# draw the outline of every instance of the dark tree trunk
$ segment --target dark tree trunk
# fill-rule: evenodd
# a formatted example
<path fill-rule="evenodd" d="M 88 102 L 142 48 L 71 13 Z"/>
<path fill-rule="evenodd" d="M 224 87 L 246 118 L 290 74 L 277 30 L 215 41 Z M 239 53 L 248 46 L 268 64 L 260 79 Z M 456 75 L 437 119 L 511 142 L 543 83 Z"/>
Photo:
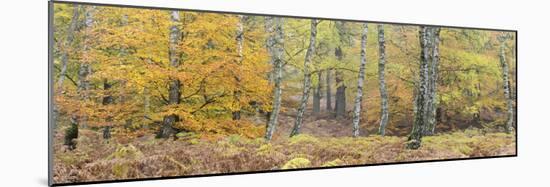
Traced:
<path fill-rule="evenodd" d="M 179 52 L 178 47 L 181 37 L 181 31 L 178 26 L 180 21 L 180 16 L 178 11 L 170 11 L 172 25 L 170 27 L 169 50 L 169 57 L 170 65 L 175 68 L 179 67 L 180 63 L 180 57 L 181 53 Z M 174 124 L 180 119 L 176 114 L 171 114 L 164 117 L 160 131 L 157 134 L 157 138 L 167 138 L 175 134 Z M 181 90 L 181 84 L 178 78 L 171 78 L 169 81 L 169 92 L 168 105 L 178 105 L 180 102 Z"/>
<path fill-rule="evenodd" d="M 72 117 L 70 121 L 71 123 L 70 127 L 65 130 L 64 143 L 68 148 L 69 150 L 73 150 L 76 149 L 76 144 L 75 139 L 79 138 L 78 137 L 78 130 L 79 132 L 78 122 L 76 118 L 74 117 Z"/>
<path fill-rule="evenodd" d="M 332 79 L 331 75 L 331 71 L 332 70 L 328 69 L 326 71 L 326 79 L 325 77 L 326 85 L 326 109 L 328 112 L 332 112 L 333 111 L 332 104 L 332 100 L 331 79 Z"/>
<path fill-rule="evenodd" d="M 113 85 L 109 84 L 107 80 L 104 80 L 103 86 L 106 96 L 103 97 L 102 103 L 103 105 L 107 105 L 112 104 L 114 99 L 113 98 L 108 92 L 108 91 L 112 86 Z M 105 120 L 107 124 L 106 125 L 104 128 L 103 133 L 103 138 L 106 139 L 106 140 L 111 138 L 111 130 L 110 132 L 112 125 L 112 117 L 110 116 L 108 116 Z"/>
<path fill-rule="evenodd" d="M 322 95 L 321 97 L 322 83 L 322 71 L 318 71 L 317 76 L 317 84 L 314 88 L 313 99 L 313 115 L 317 115 L 320 113 L 321 103 Z"/>
<path fill-rule="evenodd" d="M 335 73 L 335 80 L 337 87 L 336 91 L 335 108 L 335 116 L 338 117 L 343 117 L 345 116 L 346 104 L 346 94 L 345 96 L 346 90 L 346 86 L 344 82 L 343 72 L 340 70 L 336 70 Z M 343 63 L 343 52 L 341 48 L 337 47 L 335 50 L 335 55 L 337 59 L 340 63 Z"/>
<path fill-rule="evenodd" d="M 311 73 L 310 69 L 312 59 L 315 52 L 315 47 L 317 31 L 317 27 L 318 21 L 312 18 L 311 22 L 310 37 L 310 41 L 309 46 L 307 50 L 304 62 L 304 78 L 303 91 L 301 100 L 299 108 L 298 107 L 295 123 L 292 131 L 290 135 L 291 137 L 296 135 L 300 133 L 300 129 L 303 122 L 303 116 L 305 112 L 311 89 Z"/>

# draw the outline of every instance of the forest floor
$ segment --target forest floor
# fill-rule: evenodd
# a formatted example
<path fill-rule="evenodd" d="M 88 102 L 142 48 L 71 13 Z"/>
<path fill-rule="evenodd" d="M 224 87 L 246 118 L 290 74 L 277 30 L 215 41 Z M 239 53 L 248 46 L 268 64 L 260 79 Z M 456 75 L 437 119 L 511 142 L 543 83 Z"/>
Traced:
<path fill-rule="evenodd" d="M 246 138 L 235 134 L 214 140 L 190 136 L 177 139 L 155 139 L 152 133 L 132 138 L 117 138 L 117 131 L 109 142 L 102 139 L 100 132 L 82 128 L 77 142 L 77 149 L 69 152 L 63 144 L 63 131 L 56 133 L 54 141 L 54 182 L 59 183 L 159 177 L 227 173 L 301 168 L 390 163 L 425 160 L 435 160 L 459 158 L 470 158 L 491 156 L 512 155 L 516 154 L 514 134 L 490 133 L 474 128 L 424 137 L 422 147 L 417 150 L 405 150 L 406 136 L 384 136 L 372 135 L 356 138 L 350 137 L 350 127 L 344 126 L 345 122 L 326 118 L 306 119 L 301 134 L 292 138 L 288 138 L 294 120 L 292 116 L 282 115 L 273 140 L 267 144 L 263 138 Z"/>

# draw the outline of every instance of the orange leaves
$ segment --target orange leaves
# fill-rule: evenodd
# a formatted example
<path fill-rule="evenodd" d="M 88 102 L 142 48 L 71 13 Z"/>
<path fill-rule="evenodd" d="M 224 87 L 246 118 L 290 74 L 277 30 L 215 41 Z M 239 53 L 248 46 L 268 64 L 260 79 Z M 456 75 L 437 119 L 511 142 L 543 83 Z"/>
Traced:
<path fill-rule="evenodd" d="M 107 125 L 120 126 L 130 119 L 135 123 L 149 123 L 162 121 L 164 116 L 174 114 L 178 116 L 178 121 L 174 128 L 207 134 L 229 134 L 234 133 L 252 137 L 263 133 L 252 122 L 244 120 L 231 121 L 231 111 L 242 111 L 244 115 L 255 112 L 259 106 L 264 110 L 270 108 L 271 92 L 272 88 L 267 79 L 267 75 L 271 68 L 265 46 L 265 37 L 263 33 L 263 27 L 246 22 L 240 23 L 240 19 L 234 15 L 203 13 L 180 12 L 181 21 L 176 23 L 170 20 L 169 11 L 123 8 L 99 7 L 95 10 L 93 27 L 81 30 L 76 37 L 78 42 L 73 46 L 58 46 L 59 50 L 77 52 L 71 58 L 72 67 L 70 75 L 77 75 L 78 66 L 83 63 L 89 63 L 93 72 L 85 78 L 90 82 L 90 88 L 79 92 L 71 85 L 63 85 L 65 92 L 56 94 L 55 104 L 64 115 L 80 117 L 81 122 L 98 127 Z M 170 51 L 169 43 L 170 27 L 175 24 L 181 31 L 181 37 L 176 48 L 180 61 L 178 67 L 172 67 L 169 60 Z M 170 80 L 180 80 L 180 93 L 179 104 L 169 104 L 169 84 Z M 238 52 L 237 32 L 238 24 L 244 24 L 242 47 L 242 54 Z M 111 98 L 112 102 L 104 102 L 104 98 Z M 105 88 L 104 83 L 108 83 L 110 88 Z M 261 103 L 253 106 L 251 103 Z"/>

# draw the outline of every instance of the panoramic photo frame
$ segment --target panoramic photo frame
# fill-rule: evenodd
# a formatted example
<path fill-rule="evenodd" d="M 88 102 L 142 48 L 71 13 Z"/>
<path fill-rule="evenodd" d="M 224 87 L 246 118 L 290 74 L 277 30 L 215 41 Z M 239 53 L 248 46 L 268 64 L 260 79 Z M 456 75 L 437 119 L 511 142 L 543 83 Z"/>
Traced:
<path fill-rule="evenodd" d="M 49 175 L 49 184 L 54 186 L 271 172 L 503 157 L 517 156 L 517 31 L 511 30 L 308 17 L 92 3 L 61 1 L 49 1 Z"/>

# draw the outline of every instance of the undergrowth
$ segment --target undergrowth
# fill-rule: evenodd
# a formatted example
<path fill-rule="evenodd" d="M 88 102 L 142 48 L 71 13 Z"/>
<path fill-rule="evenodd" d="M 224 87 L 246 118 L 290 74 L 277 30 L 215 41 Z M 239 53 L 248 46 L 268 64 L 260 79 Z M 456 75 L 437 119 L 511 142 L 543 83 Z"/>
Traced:
<path fill-rule="evenodd" d="M 423 160 L 430 160 L 508 155 L 515 154 L 515 140 L 513 135 L 501 133 L 487 133 L 473 128 L 463 131 L 424 137 L 420 149 L 416 150 L 405 149 L 406 137 L 384 136 L 373 135 L 366 137 L 353 138 L 349 137 L 319 137 L 303 134 L 289 138 L 280 139 L 269 143 L 261 138 L 251 138 L 247 135 L 231 135 L 221 139 L 214 140 L 202 138 L 194 134 L 180 134 L 181 138 L 177 140 L 161 140 L 150 137 L 142 137 L 123 143 L 115 141 L 106 142 L 101 139 L 101 134 L 91 131 L 83 130 L 81 136 L 77 139 L 78 145 L 77 149 L 70 151 L 65 148 L 59 140 L 55 143 L 54 177 L 55 183 L 154 177 L 253 171 L 257 171 L 317 167 L 326 167 L 401 162 Z"/>

